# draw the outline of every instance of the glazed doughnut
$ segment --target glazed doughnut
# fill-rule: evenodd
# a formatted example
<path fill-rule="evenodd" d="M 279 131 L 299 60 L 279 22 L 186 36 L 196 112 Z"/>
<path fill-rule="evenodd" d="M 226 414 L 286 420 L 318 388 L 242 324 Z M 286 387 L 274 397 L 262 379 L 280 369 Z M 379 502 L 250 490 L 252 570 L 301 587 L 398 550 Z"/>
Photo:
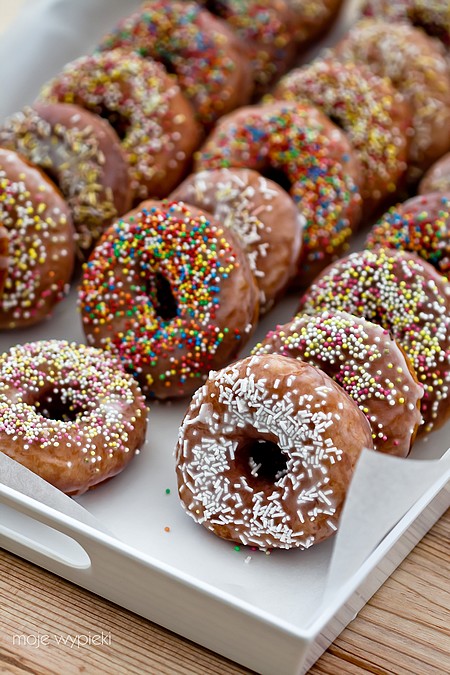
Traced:
<path fill-rule="evenodd" d="M 145 401 L 132 377 L 124 372 L 117 359 L 101 350 L 60 340 L 50 340 L 29 343 L 17 346 L 0 356 L 0 436 L 1 448 L 4 453 L 67 494 L 79 495 L 123 470 L 144 441 L 147 419 Z"/>
<path fill-rule="evenodd" d="M 441 427 L 450 416 L 450 283 L 435 270 L 431 265 L 414 254 L 403 251 L 378 248 L 353 253 L 329 266 L 306 292 L 301 301 L 301 309 L 305 312 L 317 312 L 324 309 L 345 311 L 378 324 L 389 331 L 411 361 L 419 382 L 424 388 L 424 396 L 421 402 L 422 423 L 417 433 L 422 434 Z"/>
<path fill-rule="evenodd" d="M 8 264 L 3 293 L 0 299 L 0 329 L 12 329 L 32 325 L 48 317 L 56 304 L 63 299 L 68 291 L 73 271 L 75 253 L 74 232 L 69 209 L 55 186 L 43 173 L 13 151 L 0 148 L 0 221 L 8 233 Z M 1 264 L 3 269 L 4 262 L 2 245 Z"/>
<path fill-rule="evenodd" d="M 212 214 L 219 223 L 232 229 L 237 236 L 247 256 L 259 290 L 260 313 L 267 312 L 280 296 L 295 273 L 300 252 L 303 226 L 299 212 L 290 196 L 277 184 L 254 171 L 243 169 L 219 169 L 212 171 L 205 171 L 189 176 L 172 194 L 170 200 L 185 202 Z"/>
<path fill-rule="evenodd" d="M 373 227 L 366 241 L 366 247 L 370 249 L 379 245 L 389 248 L 397 248 L 413 252 L 429 262 L 443 275 L 450 277 L 450 194 L 431 193 L 415 197 L 390 209 Z"/>
<path fill-rule="evenodd" d="M 220 120 L 215 129 L 197 155 L 196 170 L 226 168 L 250 168 L 286 184 L 305 221 L 302 252 L 299 261 L 298 283 L 306 286 L 320 270 L 346 250 L 350 236 L 359 223 L 361 212 L 361 198 L 359 192 L 360 168 L 349 143 L 343 132 L 333 125 L 324 114 L 314 107 L 286 102 L 276 102 L 270 105 L 253 106 L 241 109 Z"/>
<path fill-rule="evenodd" d="M 220 537 L 260 548 L 307 548 L 327 538 L 336 531 L 341 510 L 357 459 L 363 447 L 372 448 L 370 427 L 362 412 L 346 392 L 323 372 L 304 362 L 277 355 L 268 354 L 243 359 L 220 371 L 211 373 L 206 383 L 195 393 L 180 428 L 176 453 L 176 466 L 180 499 L 188 515 Z"/>
<path fill-rule="evenodd" d="M 125 366 L 139 381 L 146 395 L 159 398 L 177 397 L 192 393 L 205 379 L 210 369 L 220 367 L 235 356 L 250 336 L 257 318 L 258 306 L 258 291 L 248 262 L 232 232 L 222 227 L 208 215 L 184 204 L 144 202 L 141 206 L 110 227 L 94 250 L 85 267 L 79 294 L 84 330 L 89 343 L 117 353 Z"/>
<path fill-rule="evenodd" d="M 289 0 L 289 4 L 292 12 L 294 20 L 295 38 L 299 46 L 308 46 L 315 39 L 327 31 L 333 23 L 342 5 L 343 0 Z"/>
<path fill-rule="evenodd" d="M 333 52 L 333 56 L 344 60 L 368 65 L 375 74 L 390 78 L 394 86 L 404 97 L 411 109 L 414 134 L 411 140 L 409 156 L 410 168 L 410 181 L 417 180 L 430 165 L 450 149 L 450 80 L 448 66 L 443 46 L 420 30 L 406 24 L 394 24 L 369 19 L 365 19 L 356 24 Z"/>
<path fill-rule="evenodd" d="M 291 64 L 295 55 L 295 44 L 293 40 L 292 21 L 292 11 L 287 0 L 248 0 L 244 3 L 240 0 L 200 0 L 202 4 L 210 11 L 225 20 L 231 28 L 248 48 L 253 70 L 253 75 L 255 83 L 255 99 L 266 91 Z"/>
<path fill-rule="evenodd" d="M 268 333 L 265 339 L 253 349 L 252 354 L 276 353 L 305 361 L 319 368 L 339 384 L 358 405 L 370 422 L 374 449 L 383 453 L 404 457 L 408 455 L 421 420 L 420 401 L 423 395 L 423 388 L 418 382 L 409 360 L 386 330 L 371 322 L 344 312 L 330 312 L 326 311 L 312 316 L 302 315 Z"/>
<path fill-rule="evenodd" d="M 450 153 L 446 153 L 443 157 L 433 164 L 423 177 L 419 185 L 418 190 L 419 194 L 424 194 L 432 192 L 450 193 Z"/>
<path fill-rule="evenodd" d="M 365 0 L 362 11 L 365 16 L 379 18 L 391 22 L 406 22 L 416 27 L 420 27 L 427 33 L 432 36 L 438 37 L 445 45 L 450 46 L 450 9 L 448 0 L 406 0 Z"/>
<path fill-rule="evenodd" d="M 90 249 L 110 223 L 117 217 L 130 209 L 132 196 L 127 162 L 115 130 L 102 118 L 77 106 L 66 104 L 57 104 L 46 106 L 37 104 L 34 108 L 27 107 L 8 118 L 0 128 L 0 146 L 15 150 L 49 175 L 57 184 L 70 208 L 77 234 L 76 239 L 79 249 L 84 253 Z"/>
<path fill-rule="evenodd" d="M 193 111 L 187 100 L 183 97 L 173 79 L 167 75 L 162 65 L 121 49 L 81 57 L 65 66 L 61 73 L 41 89 L 40 100 L 47 103 L 74 103 L 108 119 L 120 137 L 130 169 L 134 199 L 138 201 L 149 196 L 164 197 L 179 183 L 190 162 L 192 153 L 199 143 L 201 130 L 194 119 Z"/>
<path fill-rule="evenodd" d="M 402 97 L 393 87 L 389 80 L 379 78 L 368 69 L 354 64 L 317 60 L 311 64 L 291 71 L 275 86 L 273 97 L 293 101 L 306 101 L 318 107 L 347 133 L 353 148 L 360 162 L 364 177 L 361 191 L 366 212 L 371 210 L 397 190 L 399 182 L 406 170 L 411 118 L 409 109 Z"/>
<path fill-rule="evenodd" d="M 104 37 L 99 47 L 101 51 L 122 48 L 137 50 L 140 55 L 163 63 L 169 71 L 175 73 L 181 90 L 196 110 L 199 121 L 209 126 L 220 116 L 248 102 L 253 90 L 251 67 L 246 45 L 237 38 L 224 22 L 218 19 L 194 2 L 154 0 L 143 4 L 140 8 L 121 21 L 110 34 Z"/>

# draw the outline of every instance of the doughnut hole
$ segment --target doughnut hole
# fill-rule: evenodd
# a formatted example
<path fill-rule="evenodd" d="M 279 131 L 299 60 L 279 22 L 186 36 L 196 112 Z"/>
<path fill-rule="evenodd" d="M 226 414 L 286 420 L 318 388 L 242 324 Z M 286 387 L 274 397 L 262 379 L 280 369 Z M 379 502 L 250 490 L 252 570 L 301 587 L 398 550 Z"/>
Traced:
<path fill-rule="evenodd" d="M 110 124 L 115 131 L 120 140 L 123 141 L 127 135 L 129 131 L 130 127 L 130 120 L 125 116 L 121 114 L 117 110 L 113 110 L 109 109 L 105 106 L 101 106 L 95 110 L 96 113 Z"/>
<path fill-rule="evenodd" d="M 247 482 L 253 489 L 262 490 L 266 487 L 273 487 L 276 481 L 287 473 L 287 458 L 285 454 L 274 441 L 262 438 L 255 438 L 251 439 L 245 439 L 239 444 L 235 454 L 235 460 L 238 473 L 245 476 Z"/>
<path fill-rule="evenodd" d="M 62 391 L 58 390 L 49 390 L 41 392 L 34 405 L 38 413 L 47 419 L 55 420 L 64 422 L 75 421 L 78 415 L 82 412 L 80 408 L 76 406 L 72 400 L 66 397 Z"/>
<path fill-rule="evenodd" d="M 169 281 L 164 275 L 158 272 L 149 277 L 146 284 L 146 292 L 149 297 L 157 315 L 164 321 L 169 321 L 177 316 L 178 312 L 178 304 Z"/>
<path fill-rule="evenodd" d="M 288 177 L 284 171 L 278 168 L 269 165 L 263 168 L 260 172 L 265 178 L 271 180 L 277 184 L 282 188 L 289 194 L 291 190 L 292 184 Z"/>

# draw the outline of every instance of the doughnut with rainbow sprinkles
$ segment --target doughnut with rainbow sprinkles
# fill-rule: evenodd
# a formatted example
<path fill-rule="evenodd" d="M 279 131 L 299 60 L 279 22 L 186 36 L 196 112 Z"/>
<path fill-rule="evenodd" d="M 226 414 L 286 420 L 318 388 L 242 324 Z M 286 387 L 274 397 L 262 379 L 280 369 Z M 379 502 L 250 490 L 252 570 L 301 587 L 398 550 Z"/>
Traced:
<path fill-rule="evenodd" d="M 247 45 L 238 38 L 225 22 L 215 17 L 196 2 L 153 0 L 143 3 L 140 8 L 119 22 L 115 28 L 101 40 L 98 50 L 107 51 L 118 48 L 134 51 L 143 57 L 162 62 L 168 71 L 176 75 L 180 88 L 195 110 L 199 121 L 210 127 L 220 116 L 249 101 L 253 90 L 252 74 Z"/>
<path fill-rule="evenodd" d="M 327 117 L 313 106 L 279 101 L 269 105 L 259 105 L 243 108 L 221 119 L 196 156 L 196 171 L 224 168 L 242 168 L 253 169 L 287 187 L 305 221 L 302 251 L 299 260 L 297 280 L 300 285 L 306 286 L 318 272 L 348 249 L 348 241 L 359 222 L 361 214 L 361 197 L 359 191 L 361 175 L 360 166 L 344 133 L 329 121 Z"/>
<path fill-rule="evenodd" d="M 387 78 L 377 77 L 366 67 L 352 63 L 342 63 L 325 60 L 317 60 L 311 64 L 292 70 L 278 82 L 272 94 L 277 99 L 314 104 L 345 131 L 360 162 L 364 177 L 361 192 L 366 213 L 374 208 L 396 191 L 407 167 L 408 148 L 411 129 L 411 115 L 409 107 Z"/>
<path fill-rule="evenodd" d="M 184 396 L 191 393 L 204 381 L 210 369 L 220 367 L 236 356 L 250 336 L 258 317 L 258 291 L 247 258 L 230 230 L 221 226 L 208 214 L 182 203 L 158 202 L 143 202 L 139 209 L 128 214 L 108 229 L 85 265 L 79 291 L 79 300 L 85 334 L 89 343 L 119 355 L 126 369 L 135 375 L 146 395 L 162 399 Z"/>
<path fill-rule="evenodd" d="M 159 198 L 165 197 L 183 177 L 194 151 L 200 142 L 201 130 L 195 120 L 192 107 L 182 94 L 174 78 L 168 75 L 160 63 L 144 59 L 138 55 L 123 49 L 117 49 L 103 53 L 82 56 L 66 65 L 58 75 L 42 87 L 38 101 L 45 103 L 72 103 L 98 114 L 108 120 L 118 134 L 129 165 L 134 200 L 138 201 L 148 197 Z"/>
<path fill-rule="evenodd" d="M 366 241 L 366 247 L 371 249 L 377 246 L 400 249 L 413 252 L 429 262 L 443 275 L 450 277 L 450 194 L 430 193 L 414 197 L 392 208 L 380 218 L 370 231 Z"/>

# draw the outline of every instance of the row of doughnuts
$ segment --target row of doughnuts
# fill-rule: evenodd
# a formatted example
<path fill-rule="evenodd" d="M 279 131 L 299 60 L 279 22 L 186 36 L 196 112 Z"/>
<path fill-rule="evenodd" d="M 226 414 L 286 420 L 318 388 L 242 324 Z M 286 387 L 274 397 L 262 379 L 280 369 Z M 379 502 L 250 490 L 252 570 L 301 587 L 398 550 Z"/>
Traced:
<path fill-rule="evenodd" d="M 38 191 L 53 192 L 44 173 L 54 181 L 67 203 L 70 213 L 65 209 L 66 229 L 58 234 L 58 245 L 65 254 L 59 264 L 51 254 L 44 257 L 55 265 L 50 271 L 44 265 L 39 275 L 26 272 L 28 284 L 18 282 L 11 273 L 6 281 L 5 304 L 12 307 L 12 316 L 5 311 L 1 327 L 14 328 L 33 324 L 46 317 L 54 305 L 66 294 L 73 269 L 74 246 L 70 240 L 74 226 L 77 254 L 86 259 L 101 235 L 111 223 L 149 195 L 153 198 L 163 198 L 178 184 L 189 166 L 193 152 L 199 145 L 202 133 L 198 119 L 207 126 L 223 113 L 249 98 L 236 65 L 230 64 L 230 44 L 238 45 L 239 40 L 223 22 L 195 3 L 153 2 L 145 5 L 104 38 L 96 53 L 76 60 L 42 89 L 39 102 L 11 116 L 0 128 L 0 146 L 12 152 L 2 160 L 2 174 L 14 164 L 20 164 L 22 180 L 32 171 L 19 162 L 31 163 L 41 172 L 39 186 L 31 177 L 27 196 L 31 209 L 42 208 Z M 278 201 L 265 210 L 276 208 L 280 201 L 289 212 L 288 237 L 284 246 L 291 252 L 271 268 L 270 276 L 254 268 L 260 280 L 261 309 L 266 312 L 284 289 L 292 275 L 300 245 L 299 221 L 303 222 L 278 190 Z M 252 5 L 252 25 L 268 50 L 274 41 L 272 31 L 282 29 L 274 18 L 282 4 L 274 9 L 269 1 Z M 28 257 L 19 244 L 25 239 L 16 230 L 9 242 L 11 259 L 21 259 L 20 270 L 34 268 L 41 259 L 30 246 Z M 249 27 L 235 3 L 216 3 L 215 11 L 235 27 L 237 34 L 245 34 Z M 340 4 L 315 2 L 327 6 L 309 14 L 309 36 L 322 29 Z M 27 222 L 28 237 L 38 241 L 40 232 L 47 231 L 46 213 Z M 250 253 L 252 261 L 257 257 L 261 260 L 271 246 L 262 239 L 258 253 Z M 9 203 L 8 228 L 13 232 L 16 212 Z M 279 189 L 271 183 L 264 181 L 266 195 Z M 234 94 L 230 94 L 223 76 L 231 77 Z M 278 34 L 275 52 L 279 53 L 285 42 Z M 177 81 L 167 74 L 162 63 L 177 73 Z M 259 59 L 264 50 L 254 48 Z M 40 285 L 32 282 L 37 276 L 41 277 Z M 295 10 L 298 19 L 302 10 L 298 6 Z M 258 235 L 263 231 L 257 218 Z M 243 227 L 251 227 L 247 219 Z M 306 40 L 306 33 L 297 42 Z M 58 201 L 60 194 L 51 196 Z"/>
<path fill-rule="evenodd" d="M 445 419 L 448 383 L 448 321 L 448 290 L 413 258 L 398 254 L 404 274 L 426 279 L 421 286 L 407 287 L 401 298 L 418 302 L 406 314 L 409 340 L 396 346 L 386 332 L 391 326 L 377 330 L 352 318 L 376 287 L 390 299 L 398 291 L 379 285 L 380 278 L 391 275 L 397 255 L 385 254 L 380 270 L 367 253 L 361 260 L 352 258 L 343 272 L 331 277 L 328 289 L 342 282 L 357 286 L 358 296 L 351 305 L 331 308 L 353 312 L 345 318 L 338 314 L 326 315 L 319 326 L 305 318 L 288 333 L 302 357 L 299 362 L 261 353 L 212 375 L 197 392 L 181 429 L 177 462 L 182 500 L 190 513 L 224 537 L 259 546 L 307 547 L 334 532 L 355 461 L 363 445 L 405 456 L 413 441 L 422 415 L 427 411 L 427 431 Z M 275 255 L 283 280 L 275 292 L 272 286 L 256 288 L 254 277 L 266 280 L 269 273 L 255 265 L 273 245 L 263 246 L 247 260 L 222 224 L 190 206 L 147 202 L 109 226 L 85 267 L 79 296 L 87 340 L 117 353 L 149 395 L 170 396 L 185 394 L 202 383 L 208 371 L 235 357 L 249 335 L 256 319 L 258 300 L 268 308 L 282 290 L 295 265 L 312 280 L 328 262 L 345 251 L 346 240 L 359 221 L 363 183 L 359 168 L 364 162 L 367 168 L 365 200 L 381 200 L 380 189 L 386 183 L 397 187 L 400 176 L 383 176 L 375 142 L 368 150 L 361 142 L 358 157 L 341 131 L 309 104 L 273 103 L 239 111 L 219 125 L 199 155 L 197 167 L 209 171 L 190 178 L 171 199 L 210 201 L 203 188 L 214 167 L 219 186 L 211 188 L 214 195 L 232 190 L 236 174 L 222 171 L 237 164 L 244 198 L 236 199 L 235 214 L 248 210 L 245 200 L 254 188 L 263 197 L 275 189 L 266 177 L 248 171 L 249 167 L 267 174 L 282 172 L 306 222 L 303 248 L 299 255 L 299 229 L 294 225 L 292 239 Z M 384 79 L 373 88 L 386 94 L 387 119 L 367 124 L 368 140 L 380 130 L 386 159 L 392 156 L 392 173 L 407 163 L 408 115 L 397 115 L 404 102 Z M 303 348 L 338 360 L 340 343 L 346 355 L 347 342 L 352 344 L 364 367 L 354 372 L 351 360 L 338 376 L 359 398 L 358 405 L 323 373 L 305 364 Z M 106 114 L 123 140 L 126 135 L 121 110 Z M 170 144 L 195 138 L 196 121 L 188 132 L 169 132 Z M 102 75 L 93 90 L 86 93 L 104 115 L 104 98 L 98 99 Z M 267 468 L 264 456 L 274 445 L 283 454 Z M 371 285 L 353 284 L 352 278 L 364 279 L 368 269 L 374 270 Z M 226 218 L 224 199 L 217 201 L 215 212 L 219 220 Z M 142 317 L 139 297 L 153 299 Z M 182 275 L 188 265 L 192 273 L 189 289 Z M 116 64 L 143 59 L 123 54 Z M 381 177 L 377 189 L 369 189 L 377 170 Z M 323 306 L 312 290 L 311 309 Z M 431 302 L 422 300 L 430 287 L 436 292 Z M 135 199 L 144 196 L 135 177 Z M 192 501 L 189 496 L 193 484 L 201 489 Z M 287 501 L 297 506 L 292 512 L 282 510 Z M 152 105 L 167 110 L 164 97 Z M 382 405 L 382 413 L 372 407 L 372 398 Z M 371 346 L 363 349 L 360 342 L 368 336 Z M 292 449 L 292 439 L 299 439 L 300 450 Z M 138 112 L 138 137 L 144 123 Z M 172 155 L 177 176 L 178 151 Z M 379 363 L 372 373 L 364 364 Z M 339 71 L 354 75 L 353 66 Z M 139 169 L 140 158 L 128 159 Z M 115 59 L 118 51 L 111 51 L 106 58 Z M 148 147 L 155 153 L 155 136 Z M 224 325 L 215 321 L 224 312 Z M 334 349 L 326 349 L 331 335 Z M 411 359 L 421 375 L 414 375 Z M 424 345 L 425 359 L 416 344 Z M 370 319 L 381 313 L 376 306 Z M 149 268 L 157 272 L 148 280 Z M 219 502 L 220 515 L 212 511 Z M 254 244 L 254 229 L 248 234 Z"/>
<path fill-rule="evenodd" d="M 449 186 L 448 160 L 446 156 L 431 167 L 418 188 L 422 194 L 390 209 L 371 230 L 366 242 L 367 249 L 339 259 L 317 276 L 302 297 L 298 315 L 290 322 L 271 331 L 247 358 L 211 375 L 194 396 L 180 428 L 176 454 L 179 496 L 188 516 L 222 538 L 262 548 L 307 548 L 335 533 L 354 465 L 362 446 L 406 458 L 416 437 L 441 427 L 450 418 L 450 284 L 448 278 L 450 238 L 446 191 Z M 414 28 L 401 23 L 391 31 L 381 22 L 364 22 L 354 29 L 356 47 L 351 46 L 352 32 L 347 39 L 347 58 L 336 60 L 340 47 L 327 57 L 283 77 L 268 102 L 278 98 L 313 102 L 347 129 L 364 174 L 362 192 L 367 216 L 400 188 L 403 177 L 412 185 L 448 148 L 449 82 L 443 51 Z M 318 369 L 338 384 L 365 417 L 365 424 L 346 397 L 329 405 L 336 393 L 329 379 L 310 385 Z M 221 156 L 219 135 L 217 156 L 228 163 L 232 138 L 239 126 L 233 122 Z M 373 73 L 366 67 L 379 58 L 378 46 L 382 52 L 381 68 Z M 328 414 L 326 426 L 311 417 L 315 410 L 317 415 Z M 343 441 L 338 438 L 343 425 L 349 436 Z M 396 75 L 389 80 L 383 78 L 389 70 Z M 392 3 L 405 6 L 421 3 Z"/>

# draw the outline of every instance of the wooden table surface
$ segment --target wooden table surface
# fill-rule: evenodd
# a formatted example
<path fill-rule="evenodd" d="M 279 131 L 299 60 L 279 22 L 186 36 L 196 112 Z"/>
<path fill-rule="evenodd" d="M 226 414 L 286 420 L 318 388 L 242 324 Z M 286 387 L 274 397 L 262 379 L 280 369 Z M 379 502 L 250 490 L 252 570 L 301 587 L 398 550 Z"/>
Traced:
<path fill-rule="evenodd" d="M 74 673 L 115 675 L 131 673 L 213 675 L 239 675 L 248 671 L 129 612 L 70 584 L 10 554 L 0 551 L 0 673 L 15 675 L 27 673 L 65 675 Z M 310 671 L 311 675 L 403 674 L 426 675 L 450 672 L 450 587 L 449 578 L 450 511 L 448 511 L 405 560 Z M 103 634 L 103 644 L 82 646 L 66 644 L 36 644 L 36 638 L 28 639 L 28 644 L 14 645 L 14 636 L 58 635 L 80 637 L 80 644 L 87 641 L 87 636 Z"/>
<path fill-rule="evenodd" d="M 131 673 L 212 675 L 238 675 L 248 671 L 129 612 L 70 584 L 0 549 L 0 673 L 15 675 L 26 673 L 68 675 L 77 673 L 110 675 Z M 433 528 L 310 671 L 314 675 L 396 674 L 431 675 L 435 673 L 450 673 L 450 510 Z M 14 644 L 14 636 L 58 635 L 83 636 L 103 634 L 103 644 L 80 646 L 50 644 Z M 23 0 L 0 0 L 0 31 L 6 27 L 21 6 Z"/>

